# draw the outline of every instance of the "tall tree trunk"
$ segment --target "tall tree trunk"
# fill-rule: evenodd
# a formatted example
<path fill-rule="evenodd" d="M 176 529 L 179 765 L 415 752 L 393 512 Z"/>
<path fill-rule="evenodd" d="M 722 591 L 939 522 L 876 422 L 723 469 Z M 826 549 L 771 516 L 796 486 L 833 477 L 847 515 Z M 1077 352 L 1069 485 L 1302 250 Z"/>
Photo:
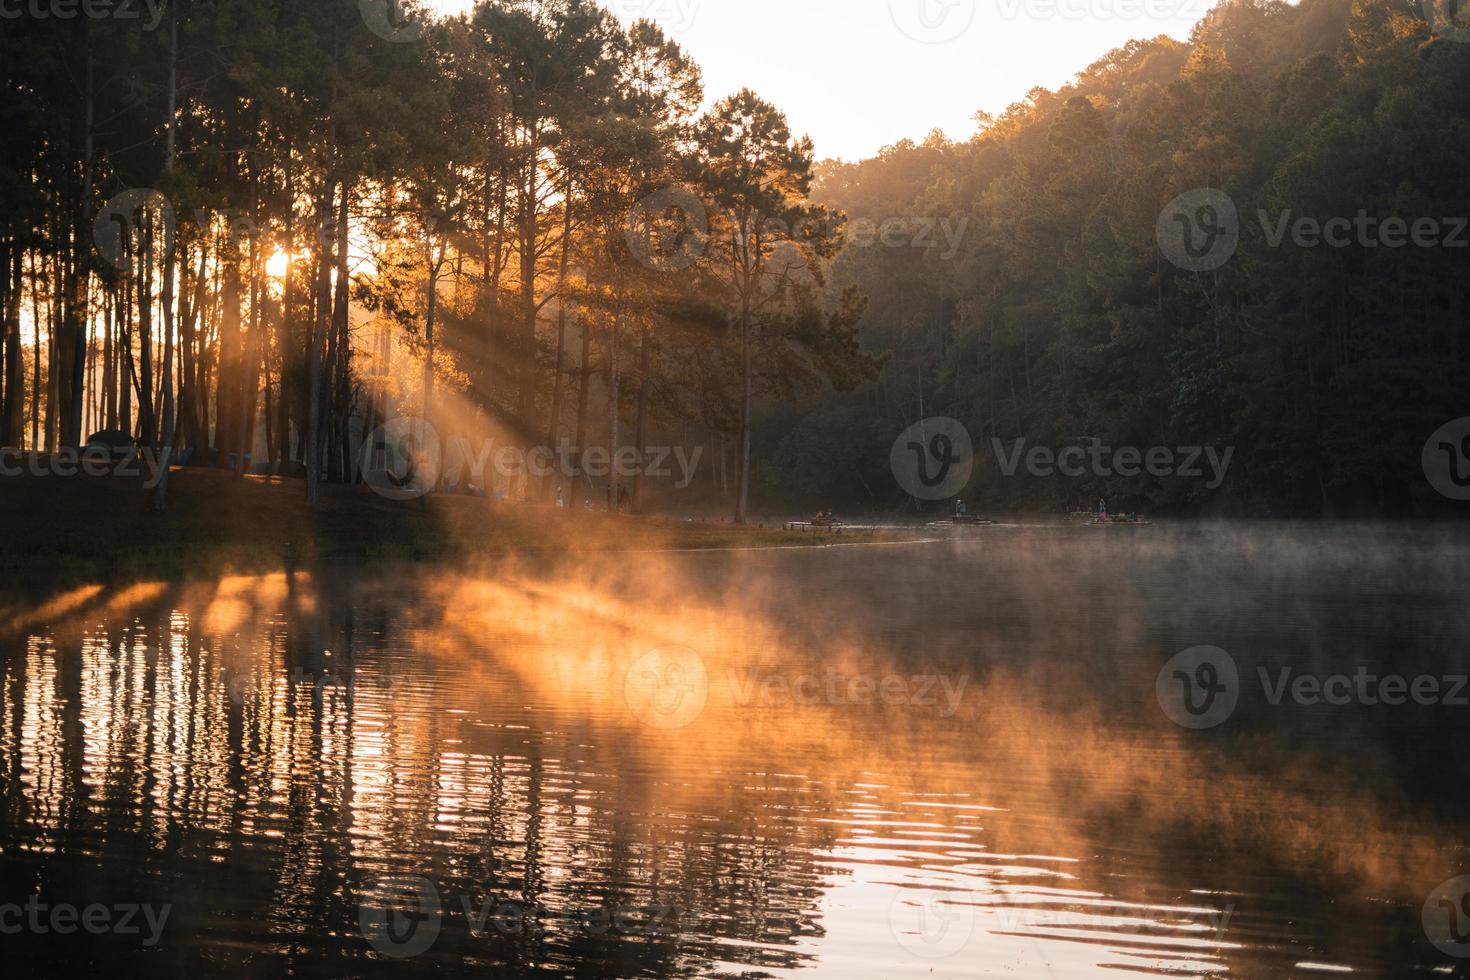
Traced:
<path fill-rule="evenodd" d="M 530 129 L 528 159 L 521 196 L 520 233 L 521 298 L 522 310 L 519 381 L 516 408 L 517 415 L 523 423 L 530 423 L 533 409 L 536 378 L 536 331 L 538 312 L 536 299 L 539 139 L 538 127 L 534 123 Z"/>
<path fill-rule="evenodd" d="M 139 316 L 138 359 L 138 409 L 141 446 L 153 447 L 156 442 L 156 421 L 154 412 L 153 387 L 152 279 L 154 230 L 151 210 L 145 212 L 143 238 L 139 256 L 140 267 L 137 299 Z"/>
<path fill-rule="evenodd" d="M 278 457 L 278 435 L 276 430 L 275 417 L 272 408 L 274 395 L 272 378 L 270 372 L 268 361 L 263 356 L 262 363 L 263 389 L 263 414 L 265 430 L 267 454 L 266 458 L 268 466 L 273 466 Z"/>
<path fill-rule="evenodd" d="M 567 319 L 566 279 L 568 274 L 572 223 L 572 185 L 569 180 L 565 193 L 562 245 L 558 277 L 558 315 L 557 342 L 553 373 L 552 399 L 547 430 L 546 445 L 554 453 L 556 449 L 561 420 L 562 383 Z"/>
<path fill-rule="evenodd" d="M 83 416 L 86 373 L 87 332 L 85 320 L 87 235 L 92 223 L 92 190 L 94 170 L 94 57 L 88 19 L 82 17 L 80 29 L 84 32 L 86 51 L 85 71 L 82 206 L 70 228 L 71 249 L 68 263 L 66 297 L 63 318 L 65 337 L 59 357 L 62 362 L 62 388 L 63 410 L 61 439 L 64 446 L 81 449 L 83 437 Z"/>
<path fill-rule="evenodd" d="M 339 373 L 348 356 L 345 350 L 349 295 L 348 256 L 349 201 L 352 181 L 343 180 L 336 219 L 335 253 L 333 259 L 336 277 L 327 347 L 328 354 L 324 370 L 324 406 L 328 422 L 327 429 L 328 475 L 333 482 L 341 482 L 344 476 L 344 464 L 340 452 L 340 411 L 341 389 Z"/>
<path fill-rule="evenodd" d="M 335 405 L 335 418 L 340 446 L 336 451 L 340 456 L 340 477 L 350 484 L 353 480 L 350 428 L 352 406 L 352 393 L 351 378 L 353 354 L 350 331 L 350 280 L 349 271 L 350 183 L 344 185 L 339 208 L 339 225 L 341 236 L 338 242 L 336 283 L 333 316 L 333 330 L 337 337 L 336 379 L 334 383 Z"/>
<path fill-rule="evenodd" d="M 103 294 L 104 300 L 104 331 L 102 361 L 101 394 L 101 429 L 113 429 L 116 425 L 115 377 L 114 366 L 115 322 L 117 313 L 116 292 L 112 289 L 106 289 Z"/>
<path fill-rule="evenodd" d="M 578 372 L 578 386 L 576 424 L 574 440 L 577 462 L 576 471 L 572 479 L 572 488 L 569 497 L 569 507 L 576 507 L 581 487 L 582 461 L 585 450 L 587 434 L 587 420 L 589 396 L 591 341 L 590 325 L 584 317 L 579 322 L 581 338 L 581 348 Z"/>
<path fill-rule="evenodd" d="M 247 471 L 246 456 L 250 456 L 253 464 L 254 459 L 257 397 L 261 359 L 261 336 L 265 326 L 262 309 L 265 291 L 258 235 L 252 235 L 249 254 L 251 319 L 248 338 L 242 343 L 241 398 L 239 406 L 239 452 L 235 469 L 236 476 L 243 476 Z"/>
<path fill-rule="evenodd" d="M 640 325 L 639 382 L 635 436 L 636 449 L 638 453 L 639 465 L 634 481 L 632 504 L 634 513 L 642 513 L 645 484 L 644 462 L 647 458 L 646 451 L 646 435 L 649 391 L 650 331 L 647 321 L 642 321 Z"/>
<path fill-rule="evenodd" d="M 194 274 L 194 297 L 181 312 L 179 323 L 179 346 L 184 354 L 179 381 L 179 415 L 184 423 L 184 444 L 196 451 L 209 447 L 209 402 L 204 394 L 206 387 L 204 380 L 204 332 L 200 324 L 204 322 L 204 304 L 207 300 L 206 287 L 209 277 L 206 267 L 209 251 L 208 242 L 201 242 L 198 252 L 198 268 Z"/>
<path fill-rule="evenodd" d="M 191 438 L 190 445 L 196 447 L 196 453 L 207 454 L 210 444 L 210 413 L 211 383 L 214 361 L 214 338 L 217 333 L 216 320 L 220 297 L 218 260 L 214 264 L 213 273 L 207 272 L 204 262 L 208 251 L 201 253 L 201 263 L 196 284 L 196 307 L 199 311 L 195 331 L 197 349 L 193 364 Z M 220 255 L 220 247 L 216 244 L 215 253 Z"/>
<path fill-rule="evenodd" d="M 220 320 L 217 350 L 217 375 L 215 385 L 215 430 L 214 447 L 218 454 L 217 467 L 232 468 L 228 457 L 237 450 L 239 440 L 237 432 L 242 360 L 240 355 L 242 290 L 240 256 L 231 242 L 222 246 L 221 265 Z"/>
<path fill-rule="evenodd" d="M 9 259 L 11 286 L 8 305 L 4 311 L 5 383 L 5 400 L 0 415 L 0 445 L 12 447 L 19 446 L 22 438 L 25 388 L 24 381 L 24 368 L 21 344 L 21 327 L 20 314 L 23 284 L 22 269 L 22 250 L 19 243 L 13 243 Z"/>
<path fill-rule="evenodd" d="M 178 445 L 186 447 L 196 447 L 200 445 L 196 405 L 197 393 L 197 328 L 205 298 L 206 263 L 208 249 L 207 240 L 200 243 L 199 266 L 194 276 L 192 297 L 188 283 L 189 266 L 186 258 L 182 268 L 181 308 L 179 316 L 179 346 L 180 354 L 178 424 Z"/>
<path fill-rule="evenodd" d="M 161 512 L 166 508 L 168 480 L 174 436 L 175 404 L 173 385 L 174 336 L 175 313 L 174 295 L 177 251 L 166 235 L 165 242 L 166 253 L 162 302 L 164 326 L 164 343 L 162 377 L 163 397 L 162 448 L 160 458 L 159 482 L 156 488 L 153 502 L 154 510 Z M 170 6 L 170 42 L 165 153 L 165 173 L 171 176 L 174 169 L 176 141 L 177 74 L 177 5 Z"/>
<path fill-rule="evenodd" d="M 31 264 L 33 327 L 32 368 L 32 385 L 31 389 L 32 407 L 31 418 L 30 447 L 34 452 L 40 448 L 39 424 L 41 413 L 41 400 L 42 396 L 40 367 L 42 358 L 41 325 L 42 308 L 40 294 L 40 280 L 37 273 L 35 252 L 33 253 Z"/>
<path fill-rule="evenodd" d="M 330 260 L 325 248 L 319 248 L 317 254 L 317 275 L 315 304 L 308 355 L 308 389 L 306 410 L 307 418 L 305 441 L 307 500 L 309 505 L 315 507 L 319 501 L 320 463 L 320 448 L 323 348 L 331 305 Z M 318 204 L 317 215 L 322 227 L 329 227 L 325 223 L 334 220 L 333 204 L 336 194 L 337 184 L 335 178 L 327 177 Z"/>
<path fill-rule="evenodd" d="M 125 261 L 130 271 L 121 281 L 121 293 L 119 298 L 118 325 L 119 329 L 117 375 L 119 406 L 117 427 L 131 437 L 135 435 L 133 408 L 135 365 L 133 351 L 133 305 L 135 283 L 130 270 L 134 268 L 131 255 L 132 243 L 131 236 L 123 236 Z"/>
<path fill-rule="evenodd" d="M 432 426 L 434 422 L 433 407 L 435 339 L 435 332 L 437 309 L 437 286 L 442 254 L 442 246 L 436 246 L 432 240 L 427 243 L 429 251 L 430 262 L 428 271 L 426 305 L 425 334 L 426 345 L 422 379 L 423 397 L 422 417 Z"/>
<path fill-rule="evenodd" d="M 7 342 L 12 291 L 18 287 L 12 280 L 12 265 L 10 259 L 12 243 L 8 235 L 0 235 L 0 448 L 9 447 L 8 407 L 11 396 L 9 381 Z"/>
<path fill-rule="evenodd" d="M 292 374 L 295 347 L 291 320 L 294 301 L 294 248 L 293 159 L 289 145 L 286 150 L 284 183 L 286 260 L 277 347 L 281 361 L 278 398 L 277 444 L 279 455 L 276 460 L 283 475 L 290 473 L 290 461 L 293 457 L 290 424 L 290 405 L 293 397 Z"/>
<path fill-rule="evenodd" d="M 188 244 L 181 242 L 177 249 L 182 253 L 178 268 L 177 302 L 178 308 L 176 315 L 177 338 L 176 342 L 177 352 L 175 356 L 178 363 L 174 423 L 172 427 L 172 446 L 179 449 L 188 444 L 186 438 L 188 374 L 187 366 L 190 362 L 189 348 L 192 331 L 191 319 L 194 315 L 189 277 L 190 271 L 190 249 Z M 202 254 L 206 249 L 202 240 L 199 247 Z"/>
<path fill-rule="evenodd" d="M 608 401 L 609 453 L 610 459 L 608 489 L 609 509 L 613 513 L 619 511 L 619 498 L 620 484 L 616 460 L 621 437 L 620 428 L 620 390 L 619 345 L 622 316 L 622 301 L 620 295 L 615 312 L 609 343 L 609 382 Z"/>
<path fill-rule="evenodd" d="M 11 379 L 10 363 L 11 359 L 8 341 L 13 293 L 20 287 L 12 275 L 11 253 L 16 247 L 7 235 L 0 238 L 4 248 L 0 248 L 0 449 L 14 445 L 10 440 L 10 404 L 14 395 Z"/>
<path fill-rule="evenodd" d="M 735 522 L 742 525 L 747 522 L 750 475 L 751 421 L 753 398 L 753 364 L 749 310 L 742 309 L 741 318 L 742 356 L 742 401 L 738 463 L 738 491 Z"/>
<path fill-rule="evenodd" d="M 58 253 L 53 260 L 48 293 L 48 323 L 45 448 L 48 453 L 57 450 L 59 435 L 59 393 L 60 375 L 59 368 L 61 343 L 60 338 L 63 331 L 62 317 L 65 304 L 64 295 L 64 273 L 62 256 Z"/>

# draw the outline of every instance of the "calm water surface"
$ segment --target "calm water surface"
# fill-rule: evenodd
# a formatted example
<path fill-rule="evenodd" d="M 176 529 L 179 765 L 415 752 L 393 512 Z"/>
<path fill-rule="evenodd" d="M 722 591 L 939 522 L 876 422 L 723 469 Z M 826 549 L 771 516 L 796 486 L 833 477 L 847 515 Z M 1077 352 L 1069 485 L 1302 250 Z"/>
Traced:
<path fill-rule="evenodd" d="M 1420 917 L 1434 887 L 1470 870 L 1465 706 L 1272 703 L 1259 674 L 1470 674 L 1470 541 L 1454 531 L 1397 528 L 961 529 L 939 543 L 736 554 L 639 555 L 470 576 L 414 572 L 248 577 L 184 586 L 86 587 L 35 597 L 0 592 L 0 905 L 145 906 L 127 931 L 20 927 L 0 909 L 0 945 L 13 976 L 89 971 L 330 977 L 416 974 L 783 977 L 1453 976 L 1466 965 L 1431 946 Z M 1190 731 L 1169 721 L 1155 692 L 1160 669 L 1178 652 L 1204 644 L 1227 650 L 1240 667 L 1239 706 L 1218 728 Z"/>

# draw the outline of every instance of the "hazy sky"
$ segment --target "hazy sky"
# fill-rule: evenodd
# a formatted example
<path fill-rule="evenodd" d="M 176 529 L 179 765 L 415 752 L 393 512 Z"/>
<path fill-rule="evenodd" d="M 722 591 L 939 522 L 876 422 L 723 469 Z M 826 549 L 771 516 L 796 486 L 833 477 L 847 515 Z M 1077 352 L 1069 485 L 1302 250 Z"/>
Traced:
<path fill-rule="evenodd" d="M 795 131 L 813 136 L 819 156 L 857 159 L 903 138 L 921 139 L 934 127 L 961 139 L 974 131 L 972 118 L 979 109 L 999 113 L 1037 84 L 1054 89 L 1098 57 L 1130 39 L 1167 34 L 1182 38 L 1216 0 L 601 0 L 625 21 L 650 16 L 703 66 L 708 96 L 713 100 L 747 85 L 785 111 Z M 435 9 L 467 9 L 472 0 L 429 0 Z"/>

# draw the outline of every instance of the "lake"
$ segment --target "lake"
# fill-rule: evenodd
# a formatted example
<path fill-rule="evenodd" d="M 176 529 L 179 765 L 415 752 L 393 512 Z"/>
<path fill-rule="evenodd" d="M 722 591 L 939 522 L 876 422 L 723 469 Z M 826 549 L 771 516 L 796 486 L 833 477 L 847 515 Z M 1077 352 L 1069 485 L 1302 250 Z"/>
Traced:
<path fill-rule="evenodd" d="M 642 554 L 501 564 L 476 573 L 343 569 L 197 583 L 0 591 L 0 939 L 16 976 L 85 971 L 324 977 L 470 973 L 486 976 L 959 977 L 1450 975 L 1470 964 L 1470 904 L 1454 881 L 1470 872 L 1470 757 L 1461 749 L 1470 726 L 1470 537 L 1455 528 L 1412 526 L 1186 525 L 1142 528 L 1022 527 L 939 529 L 925 542 L 738 553 Z"/>

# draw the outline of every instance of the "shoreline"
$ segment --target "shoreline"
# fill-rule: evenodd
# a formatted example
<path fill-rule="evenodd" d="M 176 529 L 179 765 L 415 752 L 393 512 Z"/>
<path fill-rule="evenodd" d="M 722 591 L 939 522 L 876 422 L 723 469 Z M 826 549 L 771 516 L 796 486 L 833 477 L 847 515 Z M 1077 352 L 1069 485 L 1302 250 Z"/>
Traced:
<path fill-rule="evenodd" d="M 180 468 L 170 474 L 168 508 L 163 514 L 152 511 L 152 492 L 139 481 L 108 477 L 11 477 L 0 483 L 0 584 L 7 588 L 101 582 L 112 584 L 143 579 L 190 580 L 234 574 L 260 574 L 355 562 L 366 566 L 413 565 L 459 568 L 505 559 L 591 555 L 817 548 L 834 544 L 878 543 L 887 535 L 867 532 L 817 533 L 526 504 L 509 504 L 478 497 L 439 494 L 406 502 L 385 500 L 366 487 L 323 483 L 319 507 L 307 507 L 302 480 L 235 475 L 218 469 Z"/>

